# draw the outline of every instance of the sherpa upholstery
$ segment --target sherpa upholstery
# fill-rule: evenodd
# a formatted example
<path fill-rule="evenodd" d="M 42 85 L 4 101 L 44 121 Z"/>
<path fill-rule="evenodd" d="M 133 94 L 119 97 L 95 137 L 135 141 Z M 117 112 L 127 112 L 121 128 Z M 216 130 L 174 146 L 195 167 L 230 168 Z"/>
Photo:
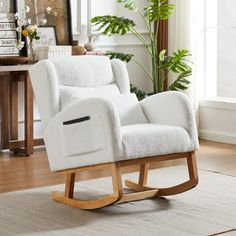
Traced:
<path fill-rule="evenodd" d="M 190 146 L 190 139 L 188 134 L 186 130 L 180 127 L 154 124 L 147 123 L 149 124 L 138 124 L 125 126 L 121 128 L 122 136 L 122 140 L 125 153 L 125 157 L 129 159 L 132 158 L 137 158 L 147 156 L 152 156 L 161 155 L 173 152 L 174 153 L 187 152 Z"/>
<path fill-rule="evenodd" d="M 122 126 L 131 124 L 148 123 L 148 122 L 143 112 L 141 107 L 135 94 L 120 94 L 117 88 L 115 90 L 114 86 L 107 86 L 95 88 L 89 88 L 86 94 L 87 89 L 81 88 L 75 89 L 76 93 L 68 93 L 68 90 L 71 91 L 71 89 L 67 87 L 66 91 L 60 93 L 61 97 L 61 108 L 63 109 L 67 106 L 71 104 L 82 100 L 90 97 L 94 97 L 94 93 L 98 99 L 99 97 L 108 99 L 116 109 L 118 113 L 119 119 Z"/>
<path fill-rule="evenodd" d="M 44 138 L 51 170 L 55 171 L 123 160 L 174 153 L 193 151 L 198 148 L 198 141 L 195 121 L 192 109 L 187 97 L 183 94 L 178 92 L 166 92 L 149 97 L 139 102 L 134 94 L 130 94 L 128 73 L 124 63 L 116 59 L 110 61 L 107 57 L 99 56 L 82 56 L 56 60 L 42 60 L 30 68 L 30 74 L 44 129 Z"/>

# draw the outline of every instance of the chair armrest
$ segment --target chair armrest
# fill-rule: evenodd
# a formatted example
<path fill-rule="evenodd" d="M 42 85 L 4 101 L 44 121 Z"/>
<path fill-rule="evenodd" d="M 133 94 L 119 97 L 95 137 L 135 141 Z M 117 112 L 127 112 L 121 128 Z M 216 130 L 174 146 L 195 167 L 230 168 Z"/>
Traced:
<path fill-rule="evenodd" d="M 169 91 L 157 94 L 156 94 L 145 99 L 140 102 L 144 113 L 150 123 L 155 123 L 165 125 L 169 125 L 178 126 L 184 128 L 188 133 L 197 150 L 198 146 L 198 137 L 195 116 L 189 100 L 187 96 L 180 92 Z"/>
<path fill-rule="evenodd" d="M 101 98 L 87 98 L 73 103 L 57 114 L 49 123 L 44 132 L 44 139 L 49 159 L 51 170 L 56 170 L 63 169 L 63 167 L 55 163 L 66 158 L 78 158 L 78 156 L 83 156 L 89 153 L 95 153 L 102 149 L 103 150 L 109 150 L 109 154 L 104 162 L 114 162 L 121 149 L 120 123 L 117 112 L 108 100 Z M 96 159 L 90 159 L 87 164 L 93 165 L 98 164 Z M 69 168 L 75 168 L 79 166 L 64 166 L 64 169 Z"/>

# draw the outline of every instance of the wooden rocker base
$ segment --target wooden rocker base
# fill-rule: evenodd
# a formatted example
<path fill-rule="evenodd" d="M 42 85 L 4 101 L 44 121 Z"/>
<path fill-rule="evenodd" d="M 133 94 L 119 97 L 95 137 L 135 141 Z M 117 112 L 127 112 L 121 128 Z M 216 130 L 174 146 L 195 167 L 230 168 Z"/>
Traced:
<path fill-rule="evenodd" d="M 190 152 L 186 153 L 183 153 L 166 155 L 154 157 L 150 157 L 132 160 L 127 160 L 114 163 L 100 164 L 95 166 L 83 167 L 76 169 L 71 169 L 59 172 L 57 174 L 67 174 L 67 177 L 65 185 L 65 193 L 53 192 L 52 197 L 55 201 L 74 207 L 82 209 L 95 209 L 104 207 L 112 204 L 116 202 L 119 203 L 134 201 L 161 196 L 165 196 L 177 194 L 187 191 L 196 186 L 198 182 L 198 177 L 196 161 L 195 154 L 194 152 Z M 74 191 L 75 173 L 82 171 L 95 170 L 104 168 L 108 168 L 108 167 L 112 169 L 113 194 L 94 200 L 85 200 L 77 199 L 73 198 Z M 149 167 L 149 163 L 153 162 L 157 162 L 178 159 L 187 157 L 189 180 L 185 182 L 175 186 L 167 188 L 156 188 L 147 186 L 147 180 Z M 134 193 L 124 194 L 123 191 L 121 175 L 120 168 L 126 166 L 134 165 L 135 164 L 140 164 L 140 170 L 138 183 L 128 180 L 125 181 L 125 185 L 130 189 L 134 191 Z"/>
<path fill-rule="evenodd" d="M 118 199 L 118 197 L 114 194 L 109 195 L 105 197 L 95 200 L 86 200 L 88 201 L 83 200 L 70 198 L 66 197 L 62 194 L 58 192 L 53 192 L 52 195 L 53 199 L 58 202 L 63 203 L 72 207 L 74 207 L 82 209 L 92 209 L 101 208 L 111 204 L 117 201 Z"/>

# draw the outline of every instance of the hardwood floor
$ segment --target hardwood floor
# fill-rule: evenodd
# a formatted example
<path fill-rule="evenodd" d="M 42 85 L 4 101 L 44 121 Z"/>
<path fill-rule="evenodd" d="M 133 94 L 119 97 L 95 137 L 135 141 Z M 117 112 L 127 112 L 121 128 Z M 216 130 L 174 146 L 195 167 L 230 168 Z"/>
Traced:
<path fill-rule="evenodd" d="M 18 156 L 8 152 L 0 152 L 0 193 L 20 190 L 44 186 L 59 184 L 65 181 L 63 176 L 59 176 L 54 173 L 50 172 L 46 153 L 44 149 L 37 149 L 33 155 L 29 157 Z M 197 153 L 198 168 L 221 173 L 227 175 L 236 176 L 236 145 L 231 145 L 206 141 L 200 141 L 200 149 Z M 81 175 L 76 178 L 83 179 L 87 179 L 92 178 L 101 174 L 106 177 L 109 173 L 107 171 L 99 172 L 98 171 L 91 174 L 85 172 Z M 170 166 L 182 164 L 186 164 L 180 160 L 173 161 L 167 162 L 161 165 L 157 164 L 150 166 L 152 168 L 159 168 L 163 166 Z M 235 230 L 228 232 L 223 232 L 216 235 L 223 235 L 227 236 L 236 235 L 236 231 Z M 123 169 L 123 172 L 138 171 L 138 166 L 135 167 Z"/>
<path fill-rule="evenodd" d="M 50 172 L 45 149 L 37 149 L 33 155 L 29 157 L 17 156 L 8 152 L 0 152 L 0 193 L 13 191 L 44 186 L 59 184 L 64 182 L 64 176 L 58 176 L 54 173 Z M 197 152 L 198 168 L 223 173 L 221 174 L 236 176 L 236 145 L 230 145 L 206 141 L 201 141 L 201 149 Z M 151 168 L 158 168 L 162 166 L 170 166 L 172 165 L 185 164 L 180 160 L 168 162 L 162 164 L 156 164 L 151 166 Z M 97 172 L 91 173 L 85 172 L 78 176 L 79 179 L 88 179 L 98 175 L 98 171 Z M 137 171 L 139 167 L 135 166 L 134 167 L 124 168 L 123 172 Z M 110 174 L 106 171 L 102 171 L 102 175 L 106 176 Z M 101 174 L 100 170 L 99 174 Z"/>
<path fill-rule="evenodd" d="M 221 173 L 227 175 L 236 176 L 236 145 L 232 145 L 220 143 L 205 141 L 201 141 L 200 144 L 200 149 L 197 154 L 198 160 L 198 168 L 212 171 Z"/>

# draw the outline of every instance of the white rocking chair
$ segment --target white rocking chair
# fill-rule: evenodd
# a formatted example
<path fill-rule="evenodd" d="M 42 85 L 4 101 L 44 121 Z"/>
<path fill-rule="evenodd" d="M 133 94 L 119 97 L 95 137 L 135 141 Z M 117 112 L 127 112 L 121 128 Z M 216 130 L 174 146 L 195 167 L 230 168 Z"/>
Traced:
<path fill-rule="evenodd" d="M 154 197 L 170 195 L 181 193 L 190 189 L 197 185 L 198 177 L 195 156 L 195 150 L 199 147 L 194 115 L 187 97 L 179 92 L 166 92 L 151 96 L 139 102 L 134 94 L 130 94 L 128 73 L 124 63 L 115 59 L 110 61 L 106 56 L 80 56 L 54 60 L 42 60 L 30 68 L 30 75 L 36 99 L 38 104 L 44 130 L 44 138 L 51 170 L 67 176 L 64 195 L 55 191 L 52 196 L 54 200 L 75 207 L 83 209 L 93 209 L 103 207 L 116 202 L 124 202 Z M 82 200 L 73 198 L 75 174 L 82 171 L 92 171 L 104 168 L 111 168 L 114 193 L 98 200 Z M 149 163 L 176 159 L 187 158 L 189 177 L 188 181 L 169 188 L 147 187 L 147 180 Z M 140 164 L 140 174 L 137 182 L 126 180 L 124 184 L 135 192 L 124 195 L 121 178 L 121 167 Z"/>

